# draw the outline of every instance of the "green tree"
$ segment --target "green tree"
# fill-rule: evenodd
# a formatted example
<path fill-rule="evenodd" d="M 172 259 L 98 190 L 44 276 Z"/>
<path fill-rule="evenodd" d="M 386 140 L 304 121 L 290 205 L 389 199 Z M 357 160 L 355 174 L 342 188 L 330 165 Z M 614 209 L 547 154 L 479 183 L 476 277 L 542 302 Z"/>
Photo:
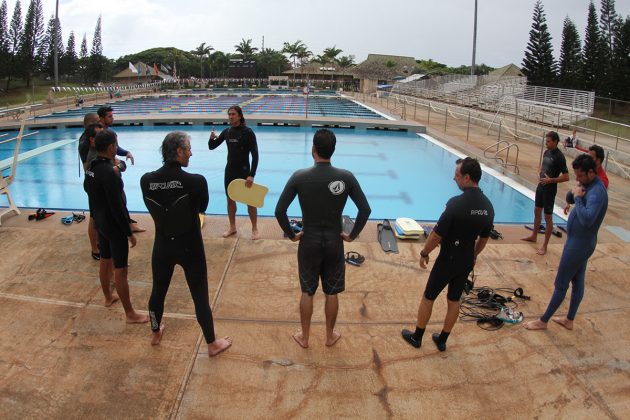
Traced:
<path fill-rule="evenodd" d="M 78 69 L 80 76 L 80 80 L 85 84 L 88 80 L 88 70 L 89 60 L 86 34 L 84 33 L 80 49 L 78 64 Z"/>
<path fill-rule="evenodd" d="M 223 78 L 227 76 L 229 67 L 230 54 L 225 53 L 220 51 L 216 51 L 210 55 L 209 60 L 209 69 L 210 77 L 215 78 Z"/>
<path fill-rule="evenodd" d="M 22 33 L 23 35 L 21 12 L 21 5 L 19 0 L 17 0 L 14 9 L 8 33 L 8 38 L 9 60 L 6 85 L 6 90 L 8 92 L 12 78 L 20 73 L 19 64 L 20 64 L 19 55 L 19 46 L 21 45 Z"/>
<path fill-rule="evenodd" d="M 249 60 L 258 49 L 258 48 L 251 46 L 252 39 L 247 39 L 249 40 L 242 39 L 240 43 L 234 46 L 236 52 L 240 54 L 244 60 Z"/>
<path fill-rule="evenodd" d="M 600 89 L 600 93 L 605 95 L 610 96 L 616 83 L 612 76 L 614 64 L 613 61 L 613 55 L 614 41 L 618 19 L 615 9 L 615 4 L 614 0 L 602 0 L 600 12 L 600 32 L 602 47 L 600 52 L 602 57 L 601 68 L 601 80 L 599 84 Z"/>
<path fill-rule="evenodd" d="M 615 40 L 613 52 L 613 59 L 615 66 L 613 69 L 613 78 L 615 82 L 612 93 L 615 98 L 625 100 L 630 100 L 630 17 L 626 17 L 626 19 L 619 24 L 616 29 Z"/>
<path fill-rule="evenodd" d="M 8 16 L 8 8 L 6 0 L 3 0 L 0 6 L 0 78 L 8 77 L 10 56 L 9 51 L 8 24 L 7 18 Z"/>
<path fill-rule="evenodd" d="M 581 41 L 577 29 L 571 19 L 567 16 L 564 21 L 562 36 L 562 40 L 559 63 L 559 86 L 563 88 L 575 89 L 579 89 L 581 85 L 581 68 L 582 64 L 581 47 Z"/>
<path fill-rule="evenodd" d="M 592 1 L 589 6 L 586 30 L 583 49 L 582 84 L 582 88 L 586 90 L 597 90 L 601 82 L 602 72 L 602 43 L 597 21 L 598 21 L 595 7 Z"/>
<path fill-rule="evenodd" d="M 39 46 L 37 55 L 41 58 L 41 63 L 40 72 L 47 75 L 52 78 L 54 75 L 54 46 L 56 41 L 58 51 L 62 54 L 64 50 L 61 34 L 61 25 L 56 25 L 55 17 L 51 16 L 44 36 Z M 62 55 L 60 55 L 60 61 L 63 59 Z"/>
<path fill-rule="evenodd" d="M 300 49 L 297 53 L 297 56 L 296 56 L 299 61 L 300 65 L 301 79 L 305 78 L 304 77 L 304 67 L 309 61 L 313 54 L 313 53 L 304 46 L 304 47 Z"/>
<path fill-rule="evenodd" d="M 200 62 L 200 78 L 203 78 L 203 72 L 204 62 L 209 56 L 211 51 L 215 50 L 211 45 L 207 45 L 204 41 L 194 50 L 190 52 L 199 58 Z"/>
<path fill-rule="evenodd" d="M 33 77 L 39 66 L 39 57 L 35 54 L 38 50 L 44 34 L 43 14 L 42 9 L 41 0 L 31 0 L 25 19 L 24 29 L 19 51 L 23 77 L 26 81 L 26 86 L 29 87 Z"/>
<path fill-rule="evenodd" d="M 60 73 L 64 74 L 68 77 L 73 77 L 76 73 L 78 69 L 78 59 L 76 51 L 75 40 L 75 36 L 73 31 L 70 31 L 68 38 L 67 45 L 65 51 L 61 60 L 60 69 Z"/>
<path fill-rule="evenodd" d="M 324 49 L 323 54 L 328 60 L 328 63 L 336 63 L 337 61 L 337 56 L 344 51 L 335 47 L 337 46 L 334 46 Z"/>
<path fill-rule="evenodd" d="M 289 62 L 283 52 L 274 50 L 269 48 L 266 48 L 258 53 L 255 57 L 257 65 L 256 69 L 258 78 L 266 78 L 269 76 L 281 75 L 283 72 L 291 67 Z"/>
<path fill-rule="evenodd" d="M 529 39 L 522 65 L 523 72 L 528 78 L 528 83 L 535 85 L 548 86 L 552 86 L 555 81 L 557 70 L 557 64 L 554 59 L 551 38 L 546 22 L 546 18 L 541 1 L 539 0 L 535 3 L 532 27 L 529 33 Z"/>
<path fill-rule="evenodd" d="M 306 50 L 306 45 L 300 40 L 298 40 L 293 43 L 285 42 L 283 45 L 282 53 L 288 54 L 293 61 L 292 66 L 294 70 L 297 67 L 296 62 L 301 52 Z M 294 72 L 293 78 L 295 79 L 296 75 Z"/>
<path fill-rule="evenodd" d="M 101 38 L 102 24 L 101 16 L 99 14 L 96 25 L 93 38 L 92 46 L 90 53 L 88 68 L 89 76 L 92 81 L 97 82 L 104 79 L 102 78 L 106 72 L 107 58 L 103 56 L 102 37 Z"/>

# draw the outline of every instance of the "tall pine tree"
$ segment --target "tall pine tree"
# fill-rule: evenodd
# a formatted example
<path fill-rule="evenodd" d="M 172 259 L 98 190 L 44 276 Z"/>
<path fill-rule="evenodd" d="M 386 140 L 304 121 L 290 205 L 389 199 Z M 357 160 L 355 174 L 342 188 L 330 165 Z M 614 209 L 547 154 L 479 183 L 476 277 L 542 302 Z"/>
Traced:
<path fill-rule="evenodd" d="M 14 9 L 8 33 L 8 45 L 10 57 L 9 62 L 9 68 L 7 77 L 6 88 L 7 92 L 9 89 L 11 80 L 16 77 L 21 73 L 19 55 L 19 47 L 21 43 L 23 33 L 21 11 L 21 5 L 19 0 L 17 0 Z"/>
<path fill-rule="evenodd" d="M 26 82 L 27 87 L 29 87 L 32 79 L 38 68 L 39 57 L 37 55 L 38 48 L 44 35 L 43 13 L 42 9 L 41 0 L 31 0 L 25 19 L 24 29 L 19 52 L 22 66 L 22 75 Z"/>
<path fill-rule="evenodd" d="M 8 27 L 8 8 L 6 0 L 3 0 L 0 6 L 0 80 L 8 75 L 9 67 L 9 57 L 10 59 L 9 50 Z"/>
<path fill-rule="evenodd" d="M 99 15 L 95 29 L 90 56 L 89 72 L 91 77 L 93 81 L 97 82 L 101 80 L 104 74 L 106 58 L 102 54 L 103 51 L 101 35 L 101 16 Z"/>
<path fill-rule="evenodd" d="M 71 77 L 75 75 L 78 69 L 78 60 L 75 43 L 76 43 L 74 33 L 72 30 L 69 34 L 66 49 L 63 55 L 63 59 L 61 61 L 61 66 L 60 73 L 65 75 Z"/>
<path fill-rule="evenodd" d="M 541 1 L 536 2 L 534 10 L 532 28 L 529 33 L 530 37 L 525 53 L 523 61 L 523 73 L 528 77 L 528 83 L 533 85 L 550 86 L 554 85 L 557 71 L 557 64 L 553 56 L 553 50 L 551 42 L 551 36 L 547 27 L 545 15 Z"/>
<path fill-rule="evenodd" d="M 570 89 L 580 89 L 580 84 L 582 59 L 581 52 L 581 43 L 579 35 L 575 25 L 567 15 L 564 21 L 562 36 L 562 40 L 559 64 L 559 87 Z"/>
<path fill-rule="evenodd" d="M 42 58 L 41 65 L 41 73 L 45 74 L 52 78 L 54 77 L 54 48 L 56 42 L 59 59 L 61 61 L 64 48 L 61 33 L 61 25 L 56 25 L 56 20 L 54 14 L 49 20 L 45 34 L 40 44 L 37 55 Z"/>
<path fill-rule="evenodd" d="M 613 52 L 613 60 L 615 64 L 613 71 L 613 78 L 615 82 L 613 86 L 613 96 L 618 99 L 626 100 L 630 100 L 630 17 L 626 17 L 625 21 L 620 21 L 620 24 L 616 27 L 615 40 Z"/>
<path fill-rule="evenodd" d="M 592 1 L 589 6 L 587 21 L 586 32 L 584 41 L 583 54 L 582 79 L 582 89 L 591 91 L 593 90 L 597 91 L 601 82 L 602 73 L 602 43 L 600 33 L 598 26 L 596 9 Z"/>
<path fill-rule="evenodd" d="M 88 79 L 88 72 L 87 72 L 89 61 L 87 45 L 87 40 L 85 32 L 84 34 L 80 49 L 79 59 L 78 64 L 78 68 L 82 82 L 86 83 Z"/>
<path fill-rule="evenodd" d="M 618 19 L 615 9 L 615 0 L 601 0 L 600 21 L 599 23 L 602 46 L 601 48 L 602 62 L 600 90 L 600 94 L 607 96 L 611 95 L 614 88 L 615 81 L 613 79 L 613 69 L 615 65 L 613 59 L 614 38 L 617 31 Z"/>

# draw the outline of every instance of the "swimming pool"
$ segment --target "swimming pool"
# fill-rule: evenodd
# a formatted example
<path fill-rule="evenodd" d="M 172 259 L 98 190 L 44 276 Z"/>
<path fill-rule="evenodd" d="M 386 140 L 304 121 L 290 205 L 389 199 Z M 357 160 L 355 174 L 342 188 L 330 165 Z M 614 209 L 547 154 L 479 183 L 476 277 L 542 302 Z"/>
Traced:
<path fill-rule="evenodd" d="M 460 193 L 453 179 L 456 155 L 417 134 L 404 132 L 388 132 L 354 129 L 334 129 L 338 139 L 333 165 L 351 170 L 360 182 L 372 208 L 371 219 L 410 217 L 418 220 L 437 221 L 449 198 Z M 83 175 L 78 162 L 77 145 L 75 141 L 21 162 L 18 167 L 16 180 L 11 187 L 13 198 L 20 207 L 59 209 L 87 209 L 87 198 L 83 190 Z M 272 216 L 279 196 L 287 180 L 295 170 L 312 165 L 311 148 L 315 128 L 295 127 L 266 127 L 253 127 L 257 136 L 260 154 L 260 160 L 256 182 L 267 185 L 270 190 L 263 208 L 259 209 L 259 215 Z M 161 158 L 158 149 L 165 135 L 179 127 L 157 126 L 158 127 L 116 127 L 120 145 L 133 152 L 137 163 L 123 174 L 129 210 L 133 212 L 146 212 L 139 186 L 139 179 L 146 172 L 154 170 L 161 166 Z M 211 127 L 188 126 L 184 129 L 190 134 L 193 154 L 188 171 L 203 174 L 208 181 L 210 193 L 209 214 L 226 214 L 226 201 L 223 188 L 223 176 L 227 152 L 225 144 L 213 151 L 208 151 L 207 142 Z M 484 172 L 480 185 L 495 207 L 495 223 L 532 223 L 534 202 L 522 193 L 494 177 Z M 23 151 L 51 142 L 79 138 L 81 129 L 63 129 L 59 130 L 46 130 L 23 140 Z M 293 217 L 301 216 L 297 198 L 287 212 Z M 349 200 L 344 213 L 356 215 L 355 205 Z M 238 215 L 246 215 L 246 207 L 239 204 Z M 0 150 L 0 160 L 7 156 L 7 150 Z"/>

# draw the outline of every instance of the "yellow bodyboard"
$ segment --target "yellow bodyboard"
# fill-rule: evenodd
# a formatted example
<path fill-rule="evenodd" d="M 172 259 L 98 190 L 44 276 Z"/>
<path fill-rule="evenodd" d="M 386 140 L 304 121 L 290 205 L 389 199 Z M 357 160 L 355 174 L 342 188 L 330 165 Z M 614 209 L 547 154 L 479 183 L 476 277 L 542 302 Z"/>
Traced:
<path fill-rule="evenodd" d="M 204 227 L 205 215 L 206 214 L 200 213 L 199 212 L 200 226 L 202 228 Z"/>
<path fill-rule="evenodd" d="M 230 198 L 235 201 L 259 208 L 263 207 L 264 203 L 264 199 L 269 189 L 264 185 L 253 183 L 250 188 L 246 187 L 244 179 L 234 179 L 228 186 L 227 193 Z"/>

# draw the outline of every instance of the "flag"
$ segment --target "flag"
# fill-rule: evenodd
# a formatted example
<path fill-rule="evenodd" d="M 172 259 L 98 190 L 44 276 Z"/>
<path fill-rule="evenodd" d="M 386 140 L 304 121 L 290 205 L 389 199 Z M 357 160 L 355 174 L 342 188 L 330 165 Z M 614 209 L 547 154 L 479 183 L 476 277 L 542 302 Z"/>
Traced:
<path fill-rule="evenodd" d="M 155 75 L 158 76 L 159 76 L 159 74 L 158 69 L 156 64 L 154 62 L 153 68 L 154 66 Z"/>
<path fill-rule="evenodd" d="M 168 74 L 169 72 L 168 68 L 166 67 L 162 64 L 160 66 L 160 70 L 164 73 Z"/>
<path fill-rule="evenodd" d="M 148 66 L 148 65 L 145 64 L 145 75 L 149 75 L 151 74 L 151 70 Z"/>
<path fill-rule="evenodd" d="M 129 63 L 129 68 L 132 73 L 138 73 L 138 71 L 134 65 L 130 62 Z"/>

